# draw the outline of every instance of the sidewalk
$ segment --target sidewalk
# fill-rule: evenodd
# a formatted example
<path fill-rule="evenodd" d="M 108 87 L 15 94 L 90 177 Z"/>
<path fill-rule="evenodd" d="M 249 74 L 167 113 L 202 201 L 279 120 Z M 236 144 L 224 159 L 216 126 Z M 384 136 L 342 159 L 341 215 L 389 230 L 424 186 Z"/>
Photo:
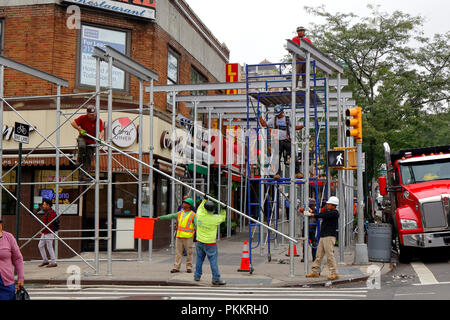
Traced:
<path fill-rule="evenodd" d="M 334 247 L 338 269 L 339 279 L 332 281 L 327 280 L 329 272 L 326 266 L 326 258 L 323 259 L 323 266 L 320 278 L 304 278 L 304 265 L 301 261 L 302 248 L 297 244 L 297 252 L 301 255 L 294 258 L 294 277 L 290 277 L 290 257 L 286 256 L 290 244 L 279 241 L 277 248 L 271 241 L 271 262 L 268 261 L 268 251 L 266 245 L 261 256 L 260 246 L 252 251 L 253 273 L 236 271 L 240 268 L 244 240 L 248 240 L 248 232 L 243 232 L 228 238 L 221 239 L 218 243 L 219 259 L 219 269 L 223 279 L 227 282 L 227 286 L 266 287 L 286 287 L 325 286 L 360 281 L 365 282 L 369 276 L 366 269 L 373 264 L 379 267 L 382 275 L 391 271 L 390 263 L 371 262 L 367 265 L 353 265 L 354 257 L 354 249 L 350 248 L 345 252 L 344 259 L 345 264 L 339 264 L 338 248 Z M 100 252 L 99 272 L 96 276 L 94 269 L 90 267 L 78 257 L 58 262 L 58 267 L 52 268 L 39 268 L 40 261 L 25 262 L 25 284 L 66 284 L 74 265 L 79 267 L 81 271 L 81 285 L 160 285 L 183 286 L 211 286 L 211 273 L 209 263 L 206 259 L 203 265 L 203 276 L 199 282 L 193 280 L 193 273 L 186 273 L 184 256 L 180 273 L 170 273 L 175 256 L 170 253 L 170 248 L 153 250 L 151 262 L 148 251 L 142 253 L 142 260 L 137 262 L 138 252 L 112 252 L 112 275 L 107 275 L 107 252 Z M 80 254 L 93 266 L 95 265 L 93 251 Z M 194 251 L 194 269 L 195 267 L 195 249 Z M 312 261 L 308 264 L 311 269 Z"/>

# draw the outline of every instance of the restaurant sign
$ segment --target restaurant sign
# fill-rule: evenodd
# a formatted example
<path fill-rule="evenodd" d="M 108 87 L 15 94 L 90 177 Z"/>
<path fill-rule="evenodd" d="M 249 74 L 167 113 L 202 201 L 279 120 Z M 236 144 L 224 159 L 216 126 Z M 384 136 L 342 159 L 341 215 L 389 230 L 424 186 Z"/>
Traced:
<path fill-rule="evenodd" d="M 155 14 L 156 0 L 65 0 L 63 1 L 86 6 L 125 14 L 137 17 L 142 18 L 153 20 L 155 19 Z"/>

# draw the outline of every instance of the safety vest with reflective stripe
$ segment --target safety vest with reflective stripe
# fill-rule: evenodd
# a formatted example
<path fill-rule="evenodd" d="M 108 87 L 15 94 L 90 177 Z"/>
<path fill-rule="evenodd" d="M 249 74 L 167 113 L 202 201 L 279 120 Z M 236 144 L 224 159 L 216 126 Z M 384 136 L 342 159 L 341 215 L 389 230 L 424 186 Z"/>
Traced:
<path fill-rule="evenodd" d="M 189 238 L 193 237 L 194 233 L 194 218 L 196 214 L 194 211 L 190 211 L 187 215 L 183 215 L 184 211 L 180 211 L 178 212 L 177 225 L 177 233 L 176 237 L 179 238 Z"/>

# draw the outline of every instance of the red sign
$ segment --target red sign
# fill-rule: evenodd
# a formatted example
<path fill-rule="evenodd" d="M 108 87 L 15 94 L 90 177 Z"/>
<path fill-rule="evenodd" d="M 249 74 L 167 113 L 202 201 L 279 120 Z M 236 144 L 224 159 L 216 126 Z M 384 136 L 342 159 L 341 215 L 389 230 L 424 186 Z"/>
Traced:
<path fill-rule="evenodd" d="M 114 1 L 127 3 L 140 6 L 151 8 L 155 8 L 156 4 L 156 1 L 154 0 L 114 0 Z"/>
<path fill-rule="evenodd" d="M 239 80 L 239 64 L 235 63 L 233 64 L 227 64 L 226 67 L 226 82 L 238 82 Z M 232 89 L 230 90 L 226 90 L 226 94 L 238 94 L 238 90 L 236 89 Z"/>
<path fill-rule="evenodd" d="M 155 219 L 154 218 L 136 217 L 135 216 L 134 237 L 136 239 L 141 239 L 152 240 L 153 238 L 154 223 Z"/>

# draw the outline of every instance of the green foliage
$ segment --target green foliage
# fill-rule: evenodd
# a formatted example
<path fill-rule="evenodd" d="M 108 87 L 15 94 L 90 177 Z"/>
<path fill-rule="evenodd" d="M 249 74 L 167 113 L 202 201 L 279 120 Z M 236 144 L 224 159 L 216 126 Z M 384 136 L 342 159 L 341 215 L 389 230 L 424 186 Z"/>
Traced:
<path fill-rule="evenodd" d="M 450 112 L 449 108 L 450 92 L 450 32 L 436 35 L 431 39 L 422 36 L 423 19 L 397 11 L 390 13 L 380 12 L 378 7 L 368 5 L 372 13 L 367 17 L 360 17 L 352 13 L 339 13 L 332 14 L 326 11 L 324 6 L 318 7 L 305 7 L 307 12 L 325 20 L 323 24 L 312 24 L 308 36 L 318 48 L 343 65 L 345 71 L 343 77 L 349 79 L 349 86 L 343 90 L 352 91 L 357 104 L 363 108 L 363 150 L 366 154 L 366 167 L 369 178 L 375 176 L 378 168 L 384 158 L 382 147 L 383 142 L 389 142 L 392 151 L 406 148 L 450 144 L 449 134 Z"/>

